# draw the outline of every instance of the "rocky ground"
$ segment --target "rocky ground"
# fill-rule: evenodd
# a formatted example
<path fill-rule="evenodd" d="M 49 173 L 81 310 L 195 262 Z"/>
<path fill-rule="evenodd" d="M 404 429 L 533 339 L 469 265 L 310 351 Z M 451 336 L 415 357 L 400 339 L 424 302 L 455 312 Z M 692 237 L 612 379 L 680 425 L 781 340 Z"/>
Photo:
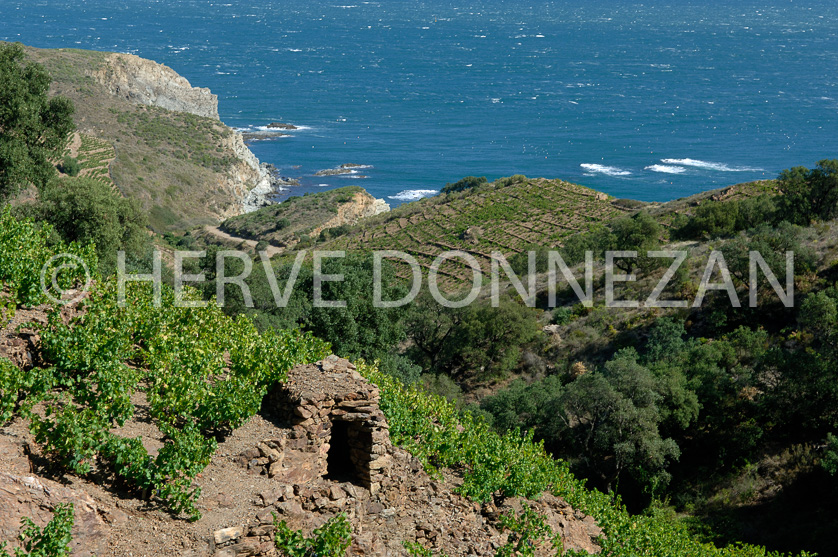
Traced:
<path fill-rule="evenodd" d="M 273 513 L 293 527 L 309 532 L 339 513 L 345 513 L 353 526 L 350 555 L 406 555 L 402 541 L 414 541 L 451 555 L 492 555 L 507 539 L 497 528 L 497 515 L 509 509 L 521 510 L 521 500 L 513 499 L 482 505 L 459 496 L 451 491 L 462 481 L 455 471 L 444 471 L 441 478 L 431 478 L 411 455 L 385 441 L 387 467 L 376 492 L 352 477 L 339 481 L 308 473 L 271 475 L 271 462 L 284 458 L 275 450 L 291 451 L 293 444 L 274 440 L 294 438 L 294 424 L 288 423 L 286 413 L 268 406 L 221 442 L 210 464 L 196 480 L 202 491 L 198 506 L 204 516 L 194 523 L 171 515 L 155 501 L 131 490 L 100 468 L 82 479 L 55 467 L 30 435 L 26 421 L 17 419 L 0 429 L 0 539 L 11 540 L 16 536 L 22 516 L 30 516 L 39 526 L 47 523 L 56 504 L 71 501 L 75 506 L 73 556 L 216 556 L 275 555 Z M 595 539 L 601 532 L 592 519 L 576 511 L 561 499 L 545 494 L 534 506 L 545 515 L 553 531 L 561 534 L 566 548 L 596 551 Z M 37 334 L 29 328 L 15 329 L 24 322 L 45 320 L 42 308 L 28 311 L 19 310 L 10 324 L 0 330 L 0 354 L 25 367 L 39 364 Z M 148 450 L 154 455 L 163 442 L 158 430 L 144 419 L 145 399 L 136 394 L 137 415 L 118 432 L 124 436 L 141 437 Z M 334 358 L 319 368 L 332 374 L 350 371 L 354 365 Z M 298 456 L 285 456 L 284 464 L 314 470 Z M 315 366 L 296 371 L 304 381 Z M 322 458 L 320 453 L 311 453 L 311 459 Z M 550 554 L 545 546 L 538 554 Z"/>

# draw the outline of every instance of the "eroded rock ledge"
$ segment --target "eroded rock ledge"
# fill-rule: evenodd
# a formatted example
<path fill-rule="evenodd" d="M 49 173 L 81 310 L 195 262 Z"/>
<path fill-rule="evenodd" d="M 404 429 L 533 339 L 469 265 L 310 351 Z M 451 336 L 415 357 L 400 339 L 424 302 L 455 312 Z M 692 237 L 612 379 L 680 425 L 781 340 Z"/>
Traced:
<path fill-rule="evenodd" d="M 115 53 L 108 57 L 105 65 L 93 75 L 111 94 L 122 97 L 134 103 L 155 106 L 175 111 L 190 113 L 219 120 L 218 97 L 207 88 L 192 87 L 188 80 L 167 66 L 131 54 Z"/>

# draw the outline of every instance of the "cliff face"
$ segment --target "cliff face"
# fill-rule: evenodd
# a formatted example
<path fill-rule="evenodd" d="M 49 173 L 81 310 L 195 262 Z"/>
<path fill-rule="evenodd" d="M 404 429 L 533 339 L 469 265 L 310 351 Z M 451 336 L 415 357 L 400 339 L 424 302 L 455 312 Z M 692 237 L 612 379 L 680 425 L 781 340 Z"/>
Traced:
<path fill-rule="evenodd" d="M 114 53 L 107 57 L 106 62 L 99 70 L 93 73 L 92 77 L 100 83 L 113 95 L 121 97 L 133 103 L 155 106 L 181 112 L 186 112 L 218 120 L 218 98 L 207 88 L 192 87 L 186 79 L 167 66 L 129 54 Z"/>
<path fill-rule="evenodd" d="M 225 147 L 231 150 L 240 161 L 230 167 L 228 174 L 232 184 L 237 192 L 237 199 L 240 203 L 236 208 L 236 213 L 225 215 L 227 217 L 254 211 L 260 207 L 268 204 L 266 196 L 274 192 L 274 187 L 270 173 L 246 145 L 240 133 L 234 131 L 225 142 Z"/>
<path fill-rule="evenodd" d="M 154 106 L 176 112 L 192 114 L 213 120 L 227 132 L 220 141 L 221 155 L 235 161 L 222 171 L 217 170 L 209 175 L 202 169 L 185 173 L 192 176 L 192 181 L 203 183 L 205 190 L 206 208 L 211 215 L 220 220 L 254 210 L 269 203 L 267 197 L 275 190 L 271 174 L 245 144 L 241 135 L 223 125 L 219 120 L 217 96 L 211 93 L 209 89 L 193 87 L 186 79 L 167 66 L 129 54 L 109 54 L 98 68 L 88 74 L 108 93 L 121 101 L 136 105 Z M 183 176 L 184 172 L 169 172 L 172 180 L 176 174 Z M 177 213 L 182 212 L 181 207 L 170 207 Z"/>

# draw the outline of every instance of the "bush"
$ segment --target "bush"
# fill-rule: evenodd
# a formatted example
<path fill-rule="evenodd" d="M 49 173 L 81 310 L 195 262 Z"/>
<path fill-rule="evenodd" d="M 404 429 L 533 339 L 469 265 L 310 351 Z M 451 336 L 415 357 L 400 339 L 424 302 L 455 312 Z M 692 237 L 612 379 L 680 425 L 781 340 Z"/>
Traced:
<path fill-rule="evenodd" d="M 615 266 L 630 274 L 636 265 L 646 272 L 659 265 L 661 260 L 646 256 L 647 251 L 660 249 L 660 226 L 655 219 L 645 212 L 641 212 L 632 216 L 620 218 L 612 224 L 613 241 L 612 248 L 617 250 L 638 251 L 638 258 L 615 259 Z"/>
<path fill-rule="evenodd" d="M 553 312 L 553 323 L 560 325 L 564 325 L 568 323 L 573 319 L 574 315 L 573 309 L 569 307 L 557 307 Z"/>
<path fill-rule="evenodd" d="M 59 170 L 65 174 L 74 177 L 78 175 L 81 169 L 80 164 L 76 158 L 69 156 L 65 156 L 59 166 Z"/>
<path fill-rule="evenodd" d="M 23 530 L 18 537 L 22 547 L 15 550 L 15 557 L 64 557 L 70 554 L 71 531 L 74 523 L 74 510 L 73 503 L 57 505 L 52 520 L 42 529 L 34 524 L 30 518 L 24 517 L 22 521 Z M 5 550 L 6 542 L 1 542 L 0 547 L 0 557 L 12 557 Z"/>
<path fill-rule="evenodd" d="M 449 403 L 459 404 L 462 397 L 462 390 L 451 378 L 446 375 L 440 374 L 425 374 L 421 376 L 421 385 L 425 392 L 445 398 Z"/>
<path fill-rule="evenodd" d="M 734 202 L 720 202 L 708 201 L 698 206 L 693 216 L 689 218 L 673 231 L 673 237 L 684 239 L 699 239 L 712 238 L 720 236 L 728 236 L 736 232 L 736 225 L 739 215 L 739 204 Z"/>
<path fill-rule="evenodd" d="M 148 222 L 146 215 L 140 208 L 137 202 L 123 197 L 108 184 L 86 177 L 58 179 L 41 190 L 39 199 L 32 208 L 37 220 L 42 220 L 52 225 L 65 242 L 92 243 L 96 246 L 101 271 L 105 275 L 115 271 L 118 251 L 125 250 L 128 258 L 137 261 L 146 256 L 150 248 L 150 241 L 147 229 Z"/>
<path fill-rule="evenodd" d="M 54 232 L 50 226 L 39 226 L 31 219 L 18 219 L 13 216 L 10 206 L 0 209 L 0 288 L 7 288 L 16 305 L 37 305 L 46 301 L 46 293 L 42 291 L 40 278 L 43 271 L 45 277 L 51 277 L 53 272 L 57 273 L 57 285 L 64 290 L 69 288 L 83 285 L 86 278 L 84 266 L 80 265 L 72 268 L 60 265 L 66 261 L 52 259 L 56 254 L 63 253 L 78 257 L 84 263 L 95 279 L 98 262 L 93 244 L 82 246 L 76 243 L 54 245 L 51 241 Z"/>
<path fill-rule="evenodd" d="M 771 197 L 766 194 L 739 201 L 707 201 L 699 206 L 691 217 L 682 216 L 674 222 L 672 235 L 674 239 L 695 240 L 701 240 L 727 236 L 731 236 L 740 231 L 775 222 L 776 218 L 776 207 Z"/>
<path fill-rule="evenodd" d="M 274 512 L 274 523 L 276 530 L 275 545 L 280 554 L 286 557 L 340 557 L 344 555 L 351 543 L 351 526 L 345 515 L 341 514 L 328 520 L 323 526 L 314 530 L 311 537 L 306 538 L 301 530 L 291 530 L 283 519 L 279 522 Z"/>
<path fill-rule="evenodd" d="M 407 357 L 400 355 L 388 354 L 381 358 L 379 365 L 379 369 L 383 372 L 396 378 L 406 385 L 412 384 L 418 381 L 422 373 L 422 368 L 414 363 Z"/>
<path fill-rule="evenodd" d="M 467 176 L 454 183 L 447 183 L 441 190 L 442 193 L 452 193 L 475 188 L 487 183 L 489 183 L 485 176 L 483 177 Z"/>
<path fill-rule="evenodd" d="M 779 198 L 779 213 L 781 218 L 795 224 L 807 226 L 814 220 L 830 220 L 838 216 L 838 160 L 820 160 L 814 169 L 810 169 L 800 166 L 785 170 L 779 175 L 779 188 L 783 195 Z"/>
<path fill-rule="evenodd" d="M 500 178 L 494 182 L 499 187 L 508 187 L 506 186 L 522 183 L 527 181 L 527 177 L 521 174 L 517 174 L 509 177 Z"/>

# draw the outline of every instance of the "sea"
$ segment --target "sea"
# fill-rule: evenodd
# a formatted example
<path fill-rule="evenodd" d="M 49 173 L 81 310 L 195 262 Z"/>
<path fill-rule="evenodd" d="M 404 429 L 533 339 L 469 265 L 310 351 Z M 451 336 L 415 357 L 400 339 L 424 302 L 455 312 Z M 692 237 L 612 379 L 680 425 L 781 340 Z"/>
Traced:
<path fill-rule="evenodd" d="M 776 177 L 782 169 L 838 156 L 838 4 L 831 0 L 699 0 L 649 1 L 391 0 L 381 1 L 253 0 L 0 0 L 0 39 L 46 48 L 77 48 L 131 53 L 169 65 L 196 86 L 208 87 L 218 95 L 221 120 L 235 128 L 256 133 L 275 121 L 298 126 L 286 136 L 252 141 L 251 148 L 262 161 L 274 164 L 283 176 L 300 179 L 301 185 L 281 193 L 284 197 L 356 184 L 394 205 L 436 194 L 444 185 L 469 174 L 493 179 L 514 174 L 564 179 L 619 196 L 648 201 L 664 201 L 744 181 Z M 365 166 L 349 174 L 323 177 L 315 173 L 349 163 Z"/>

